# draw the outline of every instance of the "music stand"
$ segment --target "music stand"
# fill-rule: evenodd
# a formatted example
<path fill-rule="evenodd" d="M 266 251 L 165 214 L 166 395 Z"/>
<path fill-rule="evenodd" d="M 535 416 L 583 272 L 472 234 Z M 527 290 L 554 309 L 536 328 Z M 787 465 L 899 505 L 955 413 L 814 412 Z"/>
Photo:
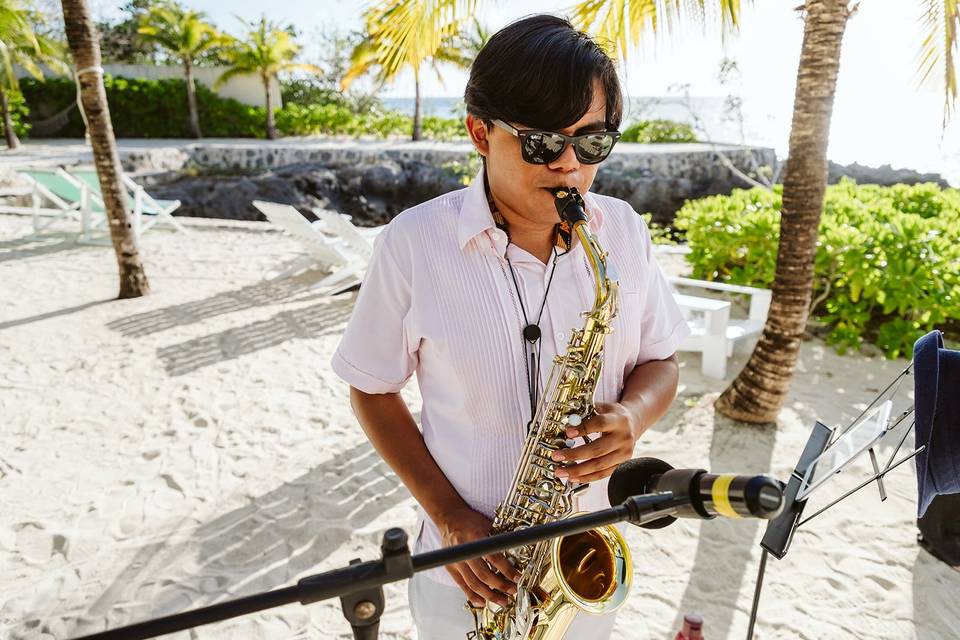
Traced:
<path fill-rule="evenodd" d="M 885 438 L 890 440 L 890 434 L 915 411 L 912 404 L 890 419 L 893 406 L 892 397 L 896 395 L 904 378 L 912 374 L 913 360 L 870 403 L 852 422 L 842 429 L 833 430 L 820 422 L 815 423 L 784 492 L 784 509 L 780 516 L 769 522 L 761 543 L 762 551 L 746 640 L 752 640 L 768 553 L 779 559 L 784 558 L 797 529 L 876 480 L 881 501 L 885 501 L 887 496 L 883 481 L 885 475 L 925 449 L 924 445 L 898 459 L 896 457 L 914 426 L 913 421 L 907 428 L 881 470 L 874 447 Z M 809 496 L 827 484 L 842 469 L 864 454 L 868 452 L 874 474 L 855 487 L 804 519 L 800 519 Z"/>

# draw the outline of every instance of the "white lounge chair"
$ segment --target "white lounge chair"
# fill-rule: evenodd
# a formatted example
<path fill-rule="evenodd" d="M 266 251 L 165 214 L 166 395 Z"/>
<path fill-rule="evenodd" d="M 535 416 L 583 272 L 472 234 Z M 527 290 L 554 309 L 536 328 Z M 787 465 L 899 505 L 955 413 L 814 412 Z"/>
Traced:
<path fill-rule="evenodd" d="M 746 319 L 730 318 L 730 301 L 675 293 L 675 297 L 693 331 L 679 347 L 680 351 L 700 352 L 702 356 L 701 372 L 706 376 L 721 379 L 726 376 L 726 359 L 732 355 L 736 346 L 761 333 L 765 324 L 773 292 L 767 289 L 674 277 L 668 279 L 675 288 L 709 290 L 729 294 L 740 294 L 750 296 L 749 310 Z"/>
<path fill-rule="evenodd" d="M 121 179 L 126 190 L 126 195 L 133 219 L 134 231 L 138 236 L 146 231 L 159 222 L 166 222 L 179 231 L 186 232 L 186 228 L 171 215 L 182 203 L 178 200 L 158 200 L 149 195 L 142 186 L 138 184 L 126 174 L 122 174 Z M 99 179 L 95 169 L 91 168 L 70 168 L 69 173 L 85 186 L 102 203 Z M 90 229 L 85 228 L 84 232 L 89 233 Z M 145 217 L 150 219 L 144 223 Z"/>
<path fill-rule="evenodd" d="M 384 227 L 364 228 L 353 225 L 349 217 L 334 211 L 314 208 L 313 213 L 317 216 L 321 229 L 326 233 L 340 239 L 355 252 L 369 261 L 372 257 L 374 240 L 377 234 Z"/>
<path fill-rule="evenodd" d="M 326 237 L 295 208 L 289 205 L 256 200 L 252 203 L 270 222 L 298 240 L 304 248 L 305 254 L 290 264 L 276 277 L 286 277 L 311 268 L 320 268 L 333 271 L 317 284 L 321 287 L 331 287 L 326 293 L 333 294 L 342 292 L 360 283 L 370 259 L 356 253 L 343 243 Z"/>
<path fill-rule="evenodd" d="M 82 184 L 61 169 L 53 167 L 30 167 L 16 170 L 29 184 L 28 194 L 31 200 L 30 206 L 25 207 L 4 205 L 0 206 L 0 213 L 12 213 L 32 215 L 34 233 L 38 233 L 47 227 L 61 219 L 80 221 L 87 196 L 86 191 Z"/>

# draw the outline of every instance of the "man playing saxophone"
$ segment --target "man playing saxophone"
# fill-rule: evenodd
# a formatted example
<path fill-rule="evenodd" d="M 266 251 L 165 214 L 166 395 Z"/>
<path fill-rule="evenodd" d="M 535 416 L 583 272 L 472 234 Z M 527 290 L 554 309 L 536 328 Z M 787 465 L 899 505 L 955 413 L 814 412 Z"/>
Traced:
<path fill-rule="evenodd" d="M 603 349 L 603 368 L 595 392 L 595 416 L 579 424 L 571 420 L 565 434 L 574 446 L 556 451 L 557 478 L 591 485 L 577 497 L 579 511 L 606 507 L 606 480 L 618 464 L 632 457 L 636 440 L 666 411 L 676 392 L 678 372 L 675 350 L 689 330 L 653 257 L 650 235 L 642 219 L 624 201 L 589 193 L 599 165 L 615 144 L 622 115 L 622 93 L 613 62 L 596 43 L 560 18 L 541 14 L 514 23 L 495 33 L 473 63 L 466 91 L 467 129 L 484 165 L 470 187 L 440 197 L 399 214 L 380 235 L 354 311 L 331 366 L 351 387 L 351 406 L 370 441 L 419 503 L 420 528 L 414 551 L 419 553 L 488 536 L 495 510 L 507 494 L 553 360 L 594 304 L 595 281 L 584 246 L 558 216 L 556 192 L 575 189 L 583 194 L 587 224 L 618 271 L 619 305 Z M 510 605 L 520 573 L 503 554 L 416 575 L 409 584 L 411 612 L 422 640 L 462 639 L 475 625 L 462 603 Z M 576 618 L 564 638 L 609 638 L 615 614 Z M 399 392 L 415 372 L 423 401 L 419 429 Z"/>

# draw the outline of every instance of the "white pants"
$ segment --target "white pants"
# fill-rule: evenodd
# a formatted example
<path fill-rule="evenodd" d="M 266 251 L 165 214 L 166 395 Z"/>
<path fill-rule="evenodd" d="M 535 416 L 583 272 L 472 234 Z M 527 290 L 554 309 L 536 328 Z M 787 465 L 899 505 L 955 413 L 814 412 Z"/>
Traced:
<path fill-rule="evenodd" d="M 408 591 L 412 616 L 418 631 L 418 640 L 464 640 L 468 632 L 474 630 L 473 616 L 464 608 L 466 597 L 459 587 L 442 584 L 419 573 L 409 580 Z M 598 616 L 579 613 L 568 629 L 563 640 L 606 640 L 610 637 L 616 617 L 615 613 Z"/>

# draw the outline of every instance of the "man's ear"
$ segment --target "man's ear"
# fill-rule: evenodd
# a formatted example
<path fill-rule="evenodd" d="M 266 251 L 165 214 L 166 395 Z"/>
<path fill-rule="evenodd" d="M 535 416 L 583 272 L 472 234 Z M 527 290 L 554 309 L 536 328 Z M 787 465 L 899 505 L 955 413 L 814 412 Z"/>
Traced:
<path fill-rule="evenodd" d="M 487 157 L 489 150 L 488 130 L 486 125 L 482 119 L 476 117 L 471 114 L 467 114 L 466 119 L 466 128 L 473 144 L 477 151 L 482 156 Z"/>

